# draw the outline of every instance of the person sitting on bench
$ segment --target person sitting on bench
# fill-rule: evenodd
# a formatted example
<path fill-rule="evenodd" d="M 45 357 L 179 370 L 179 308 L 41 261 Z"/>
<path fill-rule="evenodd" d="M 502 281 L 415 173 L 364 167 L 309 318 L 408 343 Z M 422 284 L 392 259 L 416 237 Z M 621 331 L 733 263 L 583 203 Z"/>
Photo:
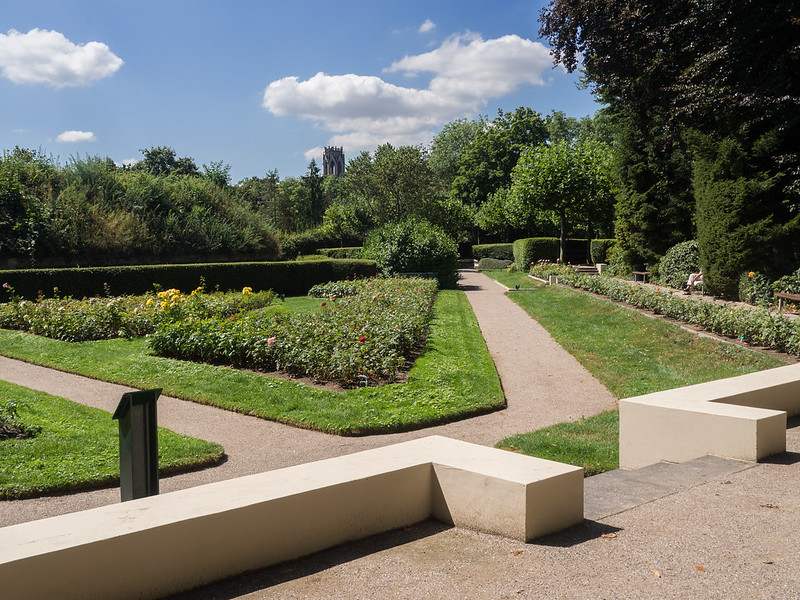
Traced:
<path fill-rule="evenodd" d="M 692 290 L 695 286 L 702 286 L 703 282 L 702 271 L 701 269 L 698 273 L 693 273 L 689 276 L 684 292 L 686 294 L 691 294 Z"/>

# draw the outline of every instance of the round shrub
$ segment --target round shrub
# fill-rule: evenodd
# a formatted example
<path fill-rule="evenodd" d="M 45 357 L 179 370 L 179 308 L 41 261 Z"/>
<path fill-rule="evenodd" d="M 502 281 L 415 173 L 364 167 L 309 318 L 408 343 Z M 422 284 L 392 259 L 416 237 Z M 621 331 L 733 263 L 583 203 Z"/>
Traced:
<path fill-rule="evenodd" d="M 769 307 L 772 299 L 772 290 L 769 279 L 761 273 L 751 271 L 742 274 L 739 281 L 739 297 L 741 301 L 756 306 Z"/>
<path fill-rule="evenodd" d="M 700 268 L 699 261 L 698 245 L 696 240 L 689 240 L 691 241 L 682 242 L 671 247 L 666 253 L 660 262 L 659 274 L 661 283 L 670 287 L 680 289 L 684 287 L 690 275 L 697 272 Z"/>
<path fill-rule="evenodd" d="M 508 267 L 514 261 L 508 260 L 503 260 L 492 258 L 481 258 L 478 263 L 477 267 L 479 270 L 500 269 L 504 269 Z"/>
<path fill-rule="evenodd" d="M 455 287 L 457 278 L 458 250 L 456 242 L 440 228 L 425 221 L 411 219 L 405 221 L 388 224 L 369 233 L 364 245 L 364 257 L 376 261 L 380 273 L 386 276 L 392 276 L 399 273 L 419 273 L 436 272 L 440 287 Z"/>

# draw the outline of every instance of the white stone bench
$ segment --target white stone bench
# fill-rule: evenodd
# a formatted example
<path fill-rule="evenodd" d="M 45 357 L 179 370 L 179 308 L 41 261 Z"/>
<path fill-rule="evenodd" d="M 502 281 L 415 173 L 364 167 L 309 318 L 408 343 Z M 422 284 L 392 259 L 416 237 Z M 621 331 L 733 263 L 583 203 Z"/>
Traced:
<path fill-rule="evenodd" d="M 634 469 L 661 461 L 682 462 L 708 454 L 757 462 L 770 455 L 786 452 L 786 416 L 800 415 L 800 363 L 730 378 L 620 400 L 620 464 L 621 468 Z"/>
<path fill-rule="evenodd" d="M 583 469 L 441 437 L 434 436 L 378 449 L 23 524 L 0 529 L 0 579 L 4 596 L 16 600 L 51 598 L 96 598 L 100 599 L 155 598 L 309 554 L 339 544 L 420 522 L 432 516 L 448 523 L 527 541 L 577 524 L 583 521 Z"/>

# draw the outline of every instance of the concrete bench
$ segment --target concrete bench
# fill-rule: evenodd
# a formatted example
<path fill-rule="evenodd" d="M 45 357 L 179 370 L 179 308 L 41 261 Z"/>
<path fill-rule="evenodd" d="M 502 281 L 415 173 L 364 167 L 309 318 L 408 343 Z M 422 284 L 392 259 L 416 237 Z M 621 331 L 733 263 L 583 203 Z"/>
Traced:
<path fill-rule="evenodd" d="M 786 452 L 786 416 L 800 415 L 800 363 L 730 378 L 620 400 L 620 466 L 629 470 L 662 461 L 681 462 L 709 454 L 750 461 L 758 461 L 770 455 Z"/>
<path fill-rule="evenodd" d="M 316 552 L 326 548 L 423 521 L 432 516 L 448 523 L 527 541 L 577 524 L 583 521 L 583 469 L 441 437 L 434 436 L 382 448 L 9 527 L 0 530 L 0 576 L 4 596 L 17 600 L 51 598 L 96 598 L 101 599 L 156 598 Z"/>

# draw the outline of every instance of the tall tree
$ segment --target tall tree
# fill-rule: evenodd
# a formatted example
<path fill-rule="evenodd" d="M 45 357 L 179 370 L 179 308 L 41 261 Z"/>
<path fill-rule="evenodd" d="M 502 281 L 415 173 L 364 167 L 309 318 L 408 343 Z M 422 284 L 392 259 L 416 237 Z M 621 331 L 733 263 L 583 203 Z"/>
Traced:
<path fill-rule="evenodd" d="M 564 259 L 565 243 L 568 227 L 584 226 L 587 231 L 587 240 L 591 235 L 591 226 L 609 221 L 612 213 L 613 200 L 610 177 L 610 150 L 605 144 L 588 140 L 581 140 L 576 142 L 557 141 L 549 145 L 543 144 L 524 152 L 512 173 L 511 198 L 516 208 L 508 212 L 510 218 L 527 222 L 533 219 L 546 220 L 558 225 L 560 234 L 560 259 Z"/>
<path fill-rule="evenodd" d="M 460 119 L 447 123 L 433 139 L 430 150 L 428 162 L 430 168 L 440 179 L 443 184 L 449 187 L 458 173 L 458 164 L 461 157 L 487 124 L 484 116 L 474 120 Z"/>
<path fill-rule="evenodd" d="M 323 179 L 315 160 L 313 158 L 308 166 L 308 169 L 302 180 L 307 189 L 308 197 L 308 216 L 312 227 L 316 227 L 322 224 L 322 222 L 326 207 L 325 196 L 323 188 Z"/>
<path fill-rule="evenodd" d="M 578 67 L 579 56 L 583 56 L 587 77 L 600 97 L 625 119 L 627 129 L 621 174 L 624 194 L 619 209 L 620 241 L 632 253 L 657 255 L 665 249 L 649 237 L 654 226 L 684 234 L 685 220 L 670 221 L 671 216 L 685 215 L 692 202 L 691 193 L 721 193 L 721 186 L 691 187 L 690 155 L 685 140 L 690 129 L 710 138 L 691 151 L 701 157 L 712 142 L 722 152 L 731 145 L 740 148 L 739 158 L 751 162 L 749 170 L 759 180 L 764 177 L 776 183 L 756 197 L 766 213 L 774 213 L 775 231 L 789 229 L 800 235 L 800 154 L 795 141 L 800 138 L 800 5 L 794 0 L 676 0 L 554 0 L 541 14 L 541 34 L 549 39 L 556 60 L 572 71 Z M 775 234 L 771 243 L 773 256 L 792 254 L 799 260 L 797 245 L 787 244 L 788 236 Z M 717 169 L 715 177 L 732 177 L 735 170 Z M 764 155 L 764 140 L 770 138 L 769 153 Z M 724 195 L 719 197 L 719 206 L 725 206 Z"/>
<path fill-rule="evenodd" d="M 510 183 L 511 173 L 524 148 L 537 145 L 546 141 L 548 134 L 545 122 L 538 113 L 529 108 L 519 107 L 512 114 L 498 110 L 498 116 L 480 131 L 470 146 L 462 153 L 458 163 L 458 173 L 452 184 L 452 193 L 454 198 L 467 205 L 479 205 L 486 201 L 489 196 Z"/>

